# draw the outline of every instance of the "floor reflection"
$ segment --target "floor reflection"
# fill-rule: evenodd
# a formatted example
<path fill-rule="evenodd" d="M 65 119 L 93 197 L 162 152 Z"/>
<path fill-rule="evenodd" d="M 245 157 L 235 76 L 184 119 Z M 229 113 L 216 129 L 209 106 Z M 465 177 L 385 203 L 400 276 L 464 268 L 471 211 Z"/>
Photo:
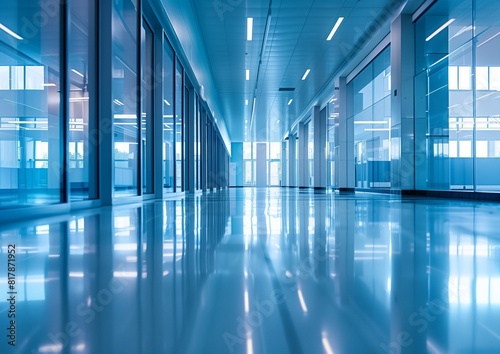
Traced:
<path fill-rule="evenodd" d="M 42 220 L 0 230 L 1 243 L 0 268 L 2 299 L 7 299 L 8 245 L 16 245 L 16 347 L 9 346 L 6 339 L 0 342 L 0 352 L 121 354 L 192 353 L 324 353 L 328 354 L 387 353 L 500 353 L 500 238 L 497 228 L 500 223 L 500 205 L 439 200 L 409 199 L 367 194 L 337 195 L 275 189 L 242 189 L 146 204 L 141 207 L 123 206 L 76 214 L 57 220 Z M 0 324 L 7 329 L 9 303 L 1 299 Z"/>

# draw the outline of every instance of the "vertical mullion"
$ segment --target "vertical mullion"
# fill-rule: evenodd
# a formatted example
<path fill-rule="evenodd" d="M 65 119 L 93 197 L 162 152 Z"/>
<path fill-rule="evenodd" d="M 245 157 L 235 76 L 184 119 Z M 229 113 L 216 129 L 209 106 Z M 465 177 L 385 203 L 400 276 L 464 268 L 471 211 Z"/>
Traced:
<path fill-rule="evenodd" d="M 61 1 L 60 6 L 60 44 L 61 90 L 60 95 L 61 99 L 60 108 L 60 118 L 61 126 L 59 127 L 60 131 L 61 141 L 62 146 L 60 160 L 61 179 L 60 184 L 62 191 L 59 192 L 61 203 L 68 203 L 70 199 L 69 181 L 68 174 L 69 163 L 68 162 L 68 145 L 69 113 L 69 55 L 68 46 L 70 26 L 69 28 L 70 18 L 69 5 L 67 1 Z"/>
<path fill-rule="evenodd" d="M 136 81 L 137 86 L 134 94 L 136 101 L 136 109 L 137 115 L 136 119 L 138 130 L 136 138 L 136 141 L 138 145 L 137 152 L 137 159 L 136 163 L 137 167 L 137 195 L 140 196 L 144 195 L 143 190 L 142 176 L 143 172 L 142 166 L 144 162 L 142 159 L 142 87 L 142 37 L 142 0 L 137 0 L 137 16 L 136 18 L 137 28 L 136 32 L 137 40 L 136 46 L 137 50 L 137 63 L 136 68 L 137 72 Z"/>

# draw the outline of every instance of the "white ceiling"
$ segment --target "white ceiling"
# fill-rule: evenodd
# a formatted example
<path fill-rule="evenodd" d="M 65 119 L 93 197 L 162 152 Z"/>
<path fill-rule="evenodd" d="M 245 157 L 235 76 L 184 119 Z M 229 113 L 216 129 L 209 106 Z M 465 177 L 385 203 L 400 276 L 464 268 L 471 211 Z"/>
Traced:
<path fill-rule="evenodd" d="M 344 63 L 356 42 L 379 17 L 398 0 L 272 0 L 269 37 L 263 54 L 257 90 L 255 119 L 250 130 L 252 104 L 259 65 L 259 56 L 262 46 L 270 0 L 191 0 L 199 23 L 220 102 L 222 112 L 228 128 L 231 141 L 249 141 L 253 135 L 256 141 L 278 141 L 321 89 Z M 332 41 L 325 40 L 339 16 L 346 17 Z M 246 17 L 254 17 L 253 41 L 247 41 Z M 312 70 L 306 81 L 300 80 L 308 67 Z M 295 88 L 295 92 L 278 92 L 280 87 Z M 245 69 L 250 69 L 250 81 L 245 78 Z M 294 100 L 291 106 L 287 104 L 290 99 Z M 249 100 L 249 105 L 245 106 L 245 100 Z"/>

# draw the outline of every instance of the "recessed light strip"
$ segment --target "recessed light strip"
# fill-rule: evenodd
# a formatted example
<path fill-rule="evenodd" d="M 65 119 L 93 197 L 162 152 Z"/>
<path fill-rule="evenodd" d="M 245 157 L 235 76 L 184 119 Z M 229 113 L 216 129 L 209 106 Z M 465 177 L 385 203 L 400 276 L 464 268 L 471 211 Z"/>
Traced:
<path fill-rule="evenodd" d="M 449 20 L 429 36 L 426 39 L 426 41 L 429 41 L 437 35 L 446 28 L 452 23 L 456 20 L 453 18 Z"/>
<path fill-rule="evenodd" d="M 19 40 L 23 40 L 23 38 L 13 31 L 1 23 L 0 24 L 0 29 L 2 30 L 11 36 Z"/>
<path fill-rule="evenodd" d="M 306 80 L 306 79 L 308 76 L 311 70 L 309 69 L 307 69 L 302 78 L 303 81 Z"/>
<path fill-rule="evenodd" d="M 292 104 L 293 100 L 294 99 L 290 99 L 288 103 L 288 107 L 289 106 Z"/>
<path fill-rule="evenodd" d="M 253 18 L 249 17 L 248 19 L 247 17 L 247 41 L 252 41 L 253 39 Z"/>
<path fill-rule="evenodd" d="M 246 80 L 249 81 L 250 79 L 250 71 L 248 68 L 246 71 Z"/>
<path fill-rule="evenodd" d="M 344 19 L 344 17 L 339 17 L 331 31 L 328 37 L 327 36 L 327 41 L 331 41 L 331 40 L 337 31 Z"/>

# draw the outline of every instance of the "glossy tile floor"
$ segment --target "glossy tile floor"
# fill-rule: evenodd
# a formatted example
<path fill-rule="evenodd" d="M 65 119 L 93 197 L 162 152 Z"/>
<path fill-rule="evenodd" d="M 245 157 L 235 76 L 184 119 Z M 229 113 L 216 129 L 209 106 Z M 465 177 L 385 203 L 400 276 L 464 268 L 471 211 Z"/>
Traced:
<path fill-rule="evenodd" d="M 401 199 L 391 196 L 365 194 L 333 195 L 278 189 L 238 189 L 207 195 L 135 206 L 99 209 L 57 220 L 42 220 L 1 229 L 0 276 L 1 280 L 0 353 L 183 354 L 262 354 L 296 354 L 500 353 L 500 205 L 429 199 Z M 16 347 L 8 346 L 7 255 L 10 244 L 16 246 Z"/>

